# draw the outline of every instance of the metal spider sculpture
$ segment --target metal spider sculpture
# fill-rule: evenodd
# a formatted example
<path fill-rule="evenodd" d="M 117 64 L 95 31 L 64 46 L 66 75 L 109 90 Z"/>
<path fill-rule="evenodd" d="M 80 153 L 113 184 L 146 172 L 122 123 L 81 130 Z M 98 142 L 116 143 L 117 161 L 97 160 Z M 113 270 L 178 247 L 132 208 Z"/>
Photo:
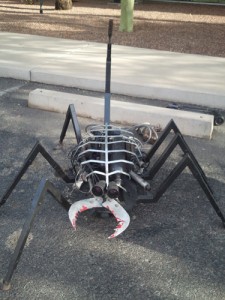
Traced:
<path fill-rule="evenodd" d="M 68 109 L 60 137 L 59 144 L 63 143 L 70 121 L 72 121 L 77 143 L 71 153 L 72 172 L 66 173 L 39 142 L 36 143 L 18 174 L 0 201 L 0 206 L 4 204 L 28 168 L 39 153 L 43 156 L 61 178 L 67 183 L 73 183 L 78 189 L 82 189 L 83 184 L 87 184 L 91 198 L 78 201 L 71 205 L 56 187 L 46 178 L 42 179 L 32 201 L 32 206 L 28 217 L 25 223 L 10 262 L 8 270 L 2 284 L 2 290 L 9 290 L 11 279 L 18 263 L 39 206 L 43 201 L 46 193 L 50 193 L 69 213 L 69 217 L 73 227 L 76 228 L 76 221 L 79 213 L 89 209 L 107 209 L 116 219 L 118 224 L 113 234 L 109 238 L 113 238 L 119 235 L 128 227 L 130 220 L 128 211 L 141 202 L 156 202 L 187 166 L 199 183 L 217 214 L 225 226 L 225 219 L 217 203 L 203 171 L 173 120 L 170 121 L 160 136 L 149 150 L 145 151 L 142 142 L 138 137 L 137 133 L 142 127 L 149 132 L 149 139 L 152 132 L 155 138 L 157 133 L 150 127 L 143 125 L 126 128 L 117 127 L 110 124 L 110 96 L 111 54 L 112 19 L 109 23 L 109 40 L 107 52 L 105 100 L 104 125 L 88 125 L 87 130 L 88 136 L 83 139 L 74 106 L 70 105 Z M 150 193 L 150 183 L 178 144 L 185 155 L 161 184 L 155 194 Z M 175 132 L 171 140 L 162 153 L 151 167 L 150 162 L 152 158 L 171 131 Z M 135 186 L 139 186 L 143 191 L 143 195 L 136 194 L 131 197 L 127 192 Z"/>

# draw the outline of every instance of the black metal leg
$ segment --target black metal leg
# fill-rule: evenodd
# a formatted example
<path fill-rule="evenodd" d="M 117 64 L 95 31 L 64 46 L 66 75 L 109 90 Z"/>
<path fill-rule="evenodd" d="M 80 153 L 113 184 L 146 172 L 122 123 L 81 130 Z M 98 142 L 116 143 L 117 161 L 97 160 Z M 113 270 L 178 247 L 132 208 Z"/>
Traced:
<path fill-rule="evenodd" d="M 153 145 L 149 152 L 147 154 L 145 160 L 148 162 L 152 157 L 155 153 L 166 138 L 171 131 L 172 129 L 174 132 L 175 133 L 180 133 L 179 129 L 178 128 L 173 120 L 171 120 L 164 129 L 159 139 Z"/>
<path fill-rule="evenodd" d="M 10 288 L 10 282 L 14 272 L 16 268 L 20 258 L 26 242 L 28 236 L 31 229 L 40 204 L 42 203 L 47 192 L 51 194 L 68 212 L 70 205 L 66 200 L 61 194 L 59 190 L 57 190 L 51 182 L 44 178 L 43 178 L 40 183 L 38 188 L 32 201 L 32 204 L 28 217 L 25 222 L 21 233 L 19 238 L 15 249 L 10 262 L 7 273 L 3 280 L 3 282 L 1 288 L 3 290 L 9 290 Z"/>
<path fill-rule="evenodd" d="M 163 132 L 161 136 L 158 140 L 153 146 L 150 150 L 146 157 L 146 161 L 149 161 L 153 156 L 172 129 L 174 131 L 175 135 L 170 142 L 160 157 L 151 168 L 147 173 L 145 176 L 148 179 L 152 179 L 156 174 L 162 166 L 171 153 L 175 148 L 178 144 L 184 153 L 184 154 L 188 153 L 190 157 L 195 164 L 201 174 L 202 178 L 207 182 L 207 178 L 205 174 L 194 155 L 189 147 L 185 141 L 183 136 L 179 130 L 177 126 L 173 120 L 171 120 L 166 127 Z"/>
<path fill-rule="evenodd" d="M 62 144 L 63 140 L 65 137 L 68 127 L 70 120 L 72 120 L 72 122 L 75 134 L 77 141 L 78 145 L 82 140 L 81 131 L 78 121 L 74 105 L 72 104 L 70 104 L 68 108 L 66 116 L 62 130 L 60 137 L 60 144 Z"/>
<path fill-rule="evenodd" d="M 0 206 L 2 206 L 6 201 L 26 171 L 31 164 L 39 153 L 45 158 L 54 169 L 59 176 L 67 183 L 73 183 L 74 181 L 74 177 L 69 177 L 63 170 L 59 165 L 45 149 L 41 144 L 40 142 L 37 142 L 30 153 L 26 159 L 24 164 L 18 174 L 15 178 L 13 182 L 9 187 L 3 196 L 0 201 Z"/>
<path fill-rule="evenodd" d="M 199 170 L 199 168 L 192 159 L 189 155 L 190 154 L 186 154 L 183 158 L 176 166 L 169 175 L 160 186 L 153 199 L 149 200 L 152 202 L 152 201 L 157 202 L 159 199 L 165 192 L 173 182 L 181 173 L 188 166 L 190 170 L 199 183 L 217 214 L 221 219 L 223 223 L 224 227 L 225 225 L 225 218 L 222 213 L 216 202 L 215 198 L 208 183 L 207 183 Z"/>
<path fill-rule="evenodd" d="M 160 198 L 170 186 L 177 177 L 181 174 L 183 170 L 187 167 L 188 163 L 187 155 L 185 155 L 182 159 L 171 172 L 167 178 L 161 184 L 153 198 L 154 202 L 157 202 Z"/>
<path fill-rule="evenodd" d="M 225 218 L 222 213 L 216 202 L 214 195 L 210 187 L 207 182 L 204 179 L 202 176 L 201 172 L 199 172 L 199 168 L 196 167 L 195 162 L 193 162 L 191 157 L 189 157 L 189 161 L 188 166 L 191 171 L 193 175 L 197 180 L 205 193 L 211 204 L 214 209 L 219 217 L 220 217 L 223 223 L 223 224 L 225 228 Z"/>
<path fill-rule="evenodd" d="M 153 179 L 153 178 L 165 162 L 169 156 L 178 144 L 179 136 L 179 134 L 177 133 L 170 142 L 169 144 L 162 154 L 159 158 L 150 169 L 147 174 L 146 176 L 149 180 Z"/>

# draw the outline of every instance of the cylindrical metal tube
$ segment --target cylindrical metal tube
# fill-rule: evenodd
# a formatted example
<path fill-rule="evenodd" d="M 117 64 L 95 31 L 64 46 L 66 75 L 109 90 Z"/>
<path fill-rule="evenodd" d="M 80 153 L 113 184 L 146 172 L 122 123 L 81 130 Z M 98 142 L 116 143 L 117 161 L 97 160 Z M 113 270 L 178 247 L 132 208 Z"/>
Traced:
<path fill-rule="evenodd" d="M 146 190 L 150 190 L 151 189 L 150 184 L 134 172 L 132 171 L 129 172 L 129 173 L 132 179 L 136 182 Z"/>

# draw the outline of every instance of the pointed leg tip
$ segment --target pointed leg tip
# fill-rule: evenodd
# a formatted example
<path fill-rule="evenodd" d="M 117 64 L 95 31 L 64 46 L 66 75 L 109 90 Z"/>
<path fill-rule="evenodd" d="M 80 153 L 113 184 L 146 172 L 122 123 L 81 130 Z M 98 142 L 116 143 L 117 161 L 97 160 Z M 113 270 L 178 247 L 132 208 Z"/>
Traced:
<path fill-rule="evenodd" d="M 0 283 L 0 290 L 5 291 L 6 291 L 10 290 L 11 286 L 11 284 L 6 282 L 3 281 L 5 280 L 1 280 Z"/>

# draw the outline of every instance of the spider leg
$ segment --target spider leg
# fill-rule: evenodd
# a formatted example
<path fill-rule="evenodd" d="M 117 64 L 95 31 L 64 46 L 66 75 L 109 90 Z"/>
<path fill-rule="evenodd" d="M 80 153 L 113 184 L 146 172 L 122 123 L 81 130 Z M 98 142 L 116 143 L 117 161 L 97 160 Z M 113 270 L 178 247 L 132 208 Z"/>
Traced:
<path fill-rule="evenodd" d="M 161 136 L 146 155 L 146 161 L 149 161 L 153 156 L 170 132 L 172 130 L 174 131 L 175 135 L 165 149 L 162 154 L 149 170 L 148 170 L 144 176 L 145 179 L 153 179 L 156 174 L 165 162 L 177 145 L 179 145 L 181 149 L 184 153 L 184 156 L 159 187 L 155 195 L 150 199 L 145 198 L 139 200 L 139 202 L 157 202 L 160 198 L 173 182 L 182 172 L 186 167 L 188 167 L 198 182 L 205 193 L 215 211 L 222 221 L 225 227 L 225 218 L 222 213 L 216 202 L 213 192 L 208 182 L 207 178 L 205 174 L 194 155 L 185 141 L 181 133 L 173 120 L 171 120 L 164 130 Z"/>
<path fill-rule="evenodd" d="M 225 226 L 225 218 L 216 202 L 215 198 L 208 184 L 204 179 L 198 167 L 196 167 L 195 163 L 189 155 L 190 154 L 185 154 L 185 155 L 182 159 L 176 166 L 169 175 L 160 186 L 153 199 L 154 202 L 158 201 L 159 199 L 173 182 L 182 172 L 186 167 L 188 167 L 192 173 L 193 175 L 197 180 L 206 195 L 215 211 L 217 214 L 221 219 L 224 226 Z"/>
<path fill-rule="evenodd" d="M 31 164 L 39 153 L 44 157 L 53 168 L 59 176 L 60 177 L 67 183 L 73 183 L 74 181 L 74 177 L 69 177 L 63 170 L 59 165 L 46 150 L 42 145 L 40 142 L 37 142 L 27 157 L 22 167 L 12 183 L 7 190 L 3 196 L 0 201 L 0 206 L 2 206 L 6 201 L 26 171 Z"/>
<path fill-rule="evenodd" d="M 27 239 L 40 205 L 43 201 L 46 193 L 50 193 L 63 207 L 65 209 L 68 211 L 70 207 L 70 205 L 60 192 L 50 181 L 45 178 L 43 178 L 40 183 L 38 188 L 33 198 L 30 211 L 26 220 L 23 226 L 23 228 L 19 238 L 15 249 L 10 261 L 7 273 L 6 274 L 0 287 L 0 289 L 5 291 L 10 289 L 10 283 L 11 279 L 19 261 Z"/>
<path fill-rule="evenodd" d="M 59 143 L 62 144 L 66 134 L 70 120 L 72 120 L 72 123 L 74 130 L 78 145 L 82 141 L 81 130 L 78 121 L 74 105 L 72 104 L 70 104 L 67 111 L 66 116 L 62 130 L 60 137 Z"/>
<path fill-rule="evenodd" d="M 166 160 L 178 144 L 184 153 L 188 153 L 191 158 L 195 164 L 199 169 L 199 171 L 202 175 L 202 176 L 206 182 L 207 181 L 207 177 L 206 176 L 194 155 L 185 140 L 182 134 L 176 124 L 173 120 L 171 120 L 164 129 L 162 134 L 147 154 L 146 157 L 146 161 L 149 161 L 153 156 L 156 152 L 160 146 L 172 130 L 175 134 L 174 138 L 172 140 L 158 160 L 151 168 L 147 175 L 148 179 L 152 179 L 156 174 Z"/>

